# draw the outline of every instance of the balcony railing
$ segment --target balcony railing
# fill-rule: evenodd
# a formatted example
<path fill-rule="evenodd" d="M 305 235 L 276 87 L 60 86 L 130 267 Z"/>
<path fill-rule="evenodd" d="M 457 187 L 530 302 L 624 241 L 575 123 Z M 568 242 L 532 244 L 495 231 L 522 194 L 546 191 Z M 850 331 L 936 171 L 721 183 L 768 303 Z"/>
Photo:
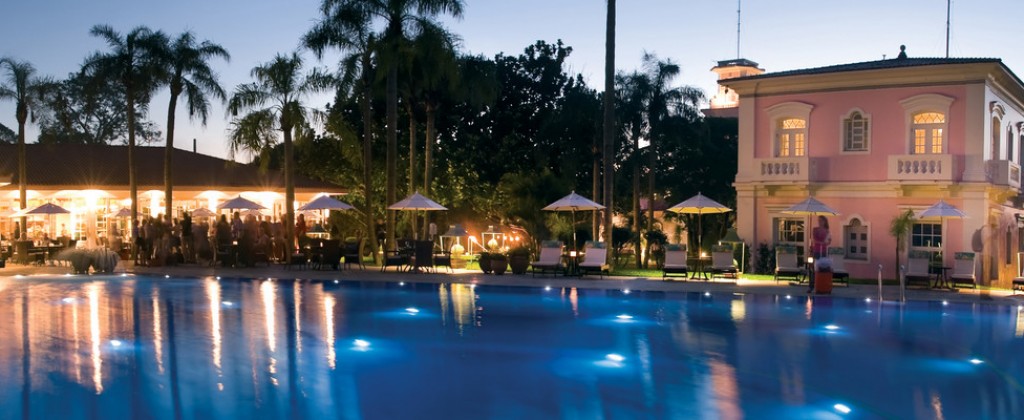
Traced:
<path fill-rule="evenodd" d="M 894 181 L 952 181 L 954 175 L 953 156 L 946 154 L 914 154 L 912 155 L 889 155 L 888 160 L 888 179 Z"/>
<path fill-rule="evenodd" d="M 996 185 L 1003 185 L 1015 188 L 1020 188 L 1021 184 L 1021 166 L 1009 160 L 997 160 L 995 161 L 989 161 L 989 174 L 991 182 Z"/>
<path fill-rule="evenodd" d="M 755 167 L 760 167 L 760 180 L 767 182 L 806 182 L 811 180 L 811 167 L 809 158 L 805 156 L 803 157 L 769 158 L 767 159 L 755 159 Z"/>

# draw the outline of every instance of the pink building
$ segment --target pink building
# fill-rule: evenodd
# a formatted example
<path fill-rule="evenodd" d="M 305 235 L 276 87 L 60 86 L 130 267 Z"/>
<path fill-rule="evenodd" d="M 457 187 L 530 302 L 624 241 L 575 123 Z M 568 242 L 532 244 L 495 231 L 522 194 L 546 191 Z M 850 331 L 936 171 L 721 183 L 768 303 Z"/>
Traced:
<path fill-rule="evenodd" d="M 803 248 L 806 217 L 786 215 L 781 211 L 811 195 L 842 214 L 829 219 L 833 246 L 845 248 L 847 267 L 854 278 L 875 278 L 881 263 L 884 277 L 893 278 L 896 240 L 889 233 L 891 219 L 906 209 L 920 211 L 942 199 L 969 214 L 969 219 L 918 219 L 910 234 L 909 249 L 940 252 L 949 266 L 956 251 L 976 251 L 979 283 L 1008 287 L 1017 270 L 1017 253 L 1022 250 L 1024 218 L 1019 197 L 1021 190 L 1020 166 L 1024 157 L 1024 83 L 997 58 L 908 58 L 902 53 L 894 59 L 779 72 L 723 80 L 719 83 L 739 94 L 738 172 L 736 177 L 738 232 L 749 244 L 791 244 Z"/>

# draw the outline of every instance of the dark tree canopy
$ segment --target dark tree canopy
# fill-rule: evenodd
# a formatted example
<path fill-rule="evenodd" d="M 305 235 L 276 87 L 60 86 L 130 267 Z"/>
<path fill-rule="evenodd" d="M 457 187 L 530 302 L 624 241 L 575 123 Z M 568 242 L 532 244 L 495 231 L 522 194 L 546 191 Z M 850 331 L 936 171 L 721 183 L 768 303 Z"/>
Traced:
<path fill-rule="evenodd" d="M 40 129 L 38 141 L 42 143 L 101 144 L 125 144 L 127 140 L 127 121 L 124 104 L 124 91 L 120 84 L 104 78 L 96 77 L 86 73 L 72 73 L 64 80 L 52 83 L 45 89 L 37 119 Z M 138 142 L 144 144 L 159 141 L 161 133 L 153 122 L 145 119 L 145 109 L 136 110 L 136 136 Z"/>

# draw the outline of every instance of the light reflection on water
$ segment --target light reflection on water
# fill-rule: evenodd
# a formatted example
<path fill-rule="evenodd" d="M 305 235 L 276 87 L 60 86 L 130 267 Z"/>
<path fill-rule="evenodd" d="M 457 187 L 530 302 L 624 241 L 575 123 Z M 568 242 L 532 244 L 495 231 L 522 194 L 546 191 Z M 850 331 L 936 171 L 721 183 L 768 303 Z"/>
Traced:
<path fill-rule="evenodd" d="M 1024 395 L 1016 384 L 1022 381 L 1024 342 L 1019 338 L 1022 312 L 1015 307 L 920 304 L 903 306 L 842 299 L 743 295 L 716 295 L 564 289 L 558 295 L 541 289 L 443 284 L 335 283 L 224 279 L 81 279 L 0 279 L 0 403 L 6 415 L 45 418 L 211 417 L 372 418 L 444 417 L 453 418 L 519 417 L 633 418 L 758 417 L 790 418 L 840 415 L 835 407 L 850 407 L 849 418 L 882 416 L 960 418 L 983 411 L 992 417 L 1021 417 Z M 610 322 L 627 312 L 634 322 Z M 416 307 L 416 316 L 393 315 Z M 357 349 L 354 340 L 365 340 L 368 345 Z M 622 358 L 608 364 L 607 354 Z"/>

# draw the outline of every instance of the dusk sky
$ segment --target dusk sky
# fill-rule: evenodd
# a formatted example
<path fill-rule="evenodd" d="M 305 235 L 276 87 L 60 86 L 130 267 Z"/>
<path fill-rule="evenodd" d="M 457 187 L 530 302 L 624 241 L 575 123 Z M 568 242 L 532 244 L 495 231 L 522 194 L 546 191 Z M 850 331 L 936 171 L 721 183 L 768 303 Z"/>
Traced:
<path fill-rule="evenodd" d="M 249 70 L 280 52 L 294 51 L 300 38 L 318 17 L 319 0 L 265 1 L 222 0 L 159 2 L 117 0 L 75 1 L 15 1 L 5 7 L 5 23 L 0 25 L 1 55 L 31 62 L 40 74 L 62 78 L 77 69 L 88 54 L 108 47 L 87 32 L 94 24 L 109 24 L 122 33 L 142 24 L 173 35 L 186 30 L 222 45 L 233 55 L 230 63 L 214 62 L 226 90 L 250 81 Z M 743 2 L 741 56 L 756 61 L 769 72 L 890 58 L 898 54 L 900 44 L 906 44 L 910 57 L 942 57 L 945 53 L 946 0 L 866 0 L 851 2 L 808 0 L 748 0 Z M 616 67 L 622 72 L 638 68 L 644 50 L 682 65 L 682 76 L 677 83 L 701 88 L 709 95 L 715 91 L 715 77 L 709 70 L 717 61 L 736 57 L 736 0 L 618 0 Z M 463 39 L 462 51 L 490 56 L 500 53 L 517 54 L 537 40 L 554 41 L 560 39 L 575 50 L 569 60 L 573 72 L 581 73 L 593 89 L 603 89 L 605 0 L 468 0 L 462 20 L 444 19 L 446 25 Z M 1011 70 L 1024 76 L 1024 53 L 1015 42 L 1024 33 L 1012 18 L 1020 12 L 1020 0 L 953 1 L 950 56 L 954 57 L 1000 57 Z M 227 119 L 222 106 L 215 109 L 206 128 L 189 121 L 179 105 L 176 145 L 190 149 L 192 137 L 198 139 L 199 152 L 225 157 Z M 167 91 L 153 99 L 150 118 L 165 132 Z M 16 130 L 13 103 L 1 102 L 0 123 Z M 325 96 L 310 102 L 319 108 L 332 98 Z M 32 125 L 26 141 L 35 142 L 38 132 Z M 335 67 L 333 57 L 325 59 L 321 65 Z M 310 64 L 316 60 L 307 53 Z"/>

